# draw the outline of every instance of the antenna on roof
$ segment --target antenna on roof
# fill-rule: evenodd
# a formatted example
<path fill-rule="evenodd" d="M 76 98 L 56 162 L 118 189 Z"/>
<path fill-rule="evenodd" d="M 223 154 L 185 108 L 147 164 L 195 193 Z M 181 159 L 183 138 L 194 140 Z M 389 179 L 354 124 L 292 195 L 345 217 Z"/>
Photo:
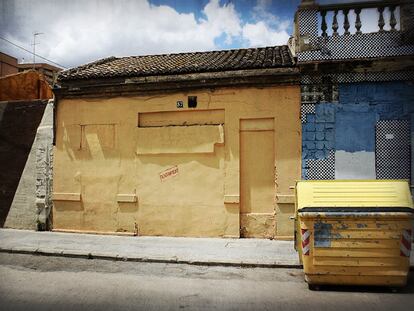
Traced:
<path fill-rule="evenodd" d="M 38 32 L 34 31 L 36 32 L 33 32 L 33 45 L 32 43 L 33 49 L 33 69 L 36 70 L 35 65 L 35 48 L 37 44 L 38 44 L 40 43 L 36 43 L 36 36 L 44 34 L 45 33 Z"/>

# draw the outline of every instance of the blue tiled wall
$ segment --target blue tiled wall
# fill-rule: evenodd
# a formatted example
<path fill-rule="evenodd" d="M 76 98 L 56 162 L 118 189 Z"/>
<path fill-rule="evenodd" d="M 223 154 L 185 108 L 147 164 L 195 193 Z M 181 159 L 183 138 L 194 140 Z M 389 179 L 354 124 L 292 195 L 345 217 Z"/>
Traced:
<path fill-rule="evenodd" d="M 330 150 L 343 150 L 351 152 L 360 151 L 375 151 L 375 124 L 378 120 L 409 119 L 414 112 L 414 82 L 366 82 L 364 83 L 348 83 L 339 85 L 339 103 L 326 103 L 316 104 L 316 114 L 308 114 L 306 120 L 302 125 L 302 177 L 306 179 L 306 160 L 313 159 L 322 159 L 327 157 Z M 360 139 L 353 139 L 357 133 Z"/>

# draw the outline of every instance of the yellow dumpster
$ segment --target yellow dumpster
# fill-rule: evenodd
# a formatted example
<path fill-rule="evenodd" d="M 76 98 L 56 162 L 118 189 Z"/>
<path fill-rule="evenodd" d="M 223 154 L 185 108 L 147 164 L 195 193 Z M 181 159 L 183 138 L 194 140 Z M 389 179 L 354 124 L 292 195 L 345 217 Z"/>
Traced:
<path fill-rule="evenodd" d="M 329 181 L 299 181 L 296 185 L 296 213 L 295 218 L 296 248 L 303 264 L 306 280 L 310 288 L 325 284 L 338 285 L 378 285 L 394 287 L 405 286 L 409 269 L 413 222 L 413 203 L 407 181 L 382 181 L 378 180 L 350 181 L 331 180 Z"/>

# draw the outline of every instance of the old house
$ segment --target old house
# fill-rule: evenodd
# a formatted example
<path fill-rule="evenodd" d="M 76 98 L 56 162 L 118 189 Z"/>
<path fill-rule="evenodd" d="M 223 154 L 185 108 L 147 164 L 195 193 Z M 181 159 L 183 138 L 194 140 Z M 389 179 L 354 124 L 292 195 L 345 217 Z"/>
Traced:
<path fill-rule="evenodd" d="M 290 43 L 294 51 L 301 74 L 301 112 L 303 137 L 302 144 L 302 179 L 412 179 L 414 120 L 414 59 L 413 20 L 414 7 L 411 1 L 372 1 L 353 3 L 319 4 L 314 1 L 303 1 L 295 15 L 295 34 Z"/>
<path fill-rule="evenodd" d="M 113 57 L 61 72 L 58 77 L 59 87 L 55 87 L 55 130 L 53 207 L 53 230 L 59 231 L 120 233 L 142 235 L 217 237 L 291 238 L 293 234 L 292 215 L 294 211 L 292 185 L 300 178 L 301 164 L 301 137 L 299 76 L 288 46 L 277 46 L 264 48 L 115 58 Z"/>

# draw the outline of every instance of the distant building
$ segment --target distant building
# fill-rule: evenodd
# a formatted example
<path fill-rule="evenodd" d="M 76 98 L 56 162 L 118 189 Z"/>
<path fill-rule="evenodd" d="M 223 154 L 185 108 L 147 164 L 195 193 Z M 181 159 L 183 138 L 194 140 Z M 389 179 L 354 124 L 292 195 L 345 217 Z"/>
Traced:
<path fill-rule="evenodd" d="M 44 75 L 47 81 L 50 85 L 53 85 L 55 80 L 56 80 L 57 73 L 61 71 L 63 69 L 46 63 L 36 63 L 34 67 L 32 63 L 25 63 L 23 64 L 18 64 L 18 71 L 20 72 L 34 68 L 35 70 Z"/>
<path fill-rule="evenodd" d="M 18 66 L 17 58 L 11 56 L 7 54 L 0 52 L 0 77 L 2 77 L 8 75 L 17 73 L 19 71 Z"/>
<path fill-rule="evenodd" d="M 35 67 L 33 63 L 18 63 L 18 59 L 10 55 L 0 52 L 0 77 L 21 72 L 32 69 L 34 69 L 45 76 L 47 82 L 51 85 L 53 85 L 56 79 L 57 73 L 61 71 L 62 68 L 45 63 L 35 63 Z"/>
<path fill-rule="evenodd" d="M 38 72 L 33 70 L 27 70 L 23 72 L 8 75 L 0 78 L 0 101 L 32 100 L 43 99 L 52 99 L 53 95 L 49 83 L 47 83 L 45 76 Z"/>

